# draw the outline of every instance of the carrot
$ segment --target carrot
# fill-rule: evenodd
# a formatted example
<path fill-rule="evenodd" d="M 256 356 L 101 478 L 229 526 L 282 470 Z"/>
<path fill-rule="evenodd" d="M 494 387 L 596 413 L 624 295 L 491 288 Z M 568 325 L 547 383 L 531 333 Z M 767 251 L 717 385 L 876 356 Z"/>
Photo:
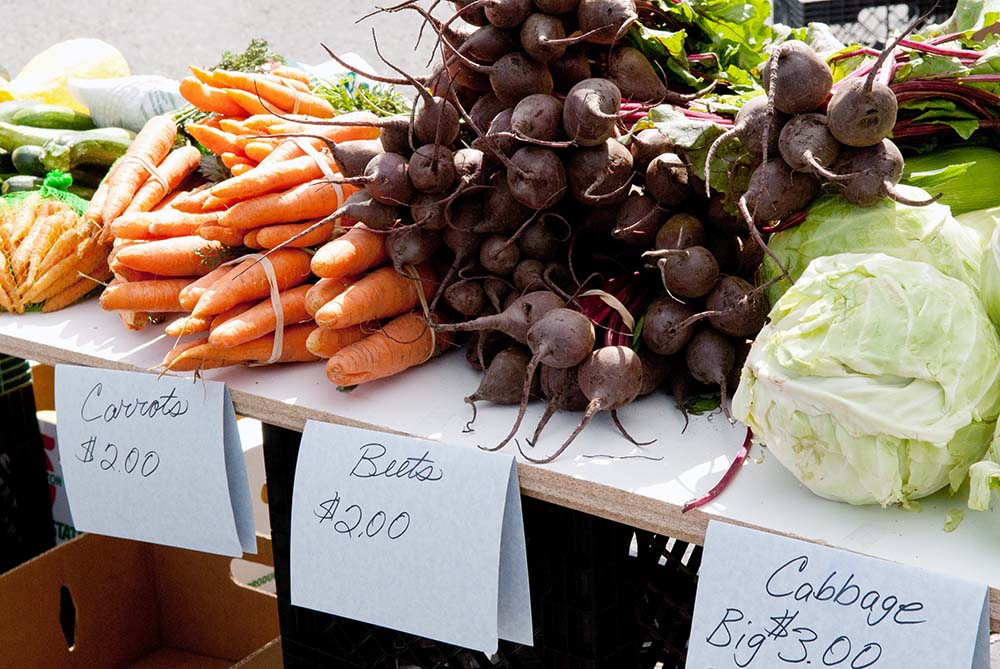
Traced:
<path fill-rule="evenodd" d="M 384 241 L 384 236 L 371 231 L 360 223 L 355 225 L 344 234 L 318 249 L 312 260 L 312 270 L 317 276 L 330 278 L 331 277 L 356 275 L 381 264 L 387 260 Z"/>
<path fill-rule="evenodd" d="M 355 277 L 340 277 L 336 278 L 324 278 L 313 284 L 306 296 L 305 307 L 310 316 L 315 316 L 316 312 L 335 297 L 339 295 L 358 279 Z"/>
<path fill-rule="evenodd" d="M 213 72 L 199 68 L 191 64 L 189 68 L 196 79 L 206 85 L 216 87 L 220 86 L 219 82 L 214 78 Z"/>
<path fill-rule="evenodd" d="M 176 338 L 191 334 L 208 332 L 210 327 L 210 319 L 191 316 L 184 316 L 173 321 L 165 327 L 165 332 L 168 336 Z"/>
<path fill-rule="evenodd" d="M 212 269 L 205 260 L 217 255 L 223 251 L 223 244 L 216 241 L 209 241 L 197 235 L 151 241 L 126 247 L 116 254 L 116 260 L 133 269 L 167 277 L 178 277 L 201 276 L 209 273 Z"/>
<path fill-rule="evenodd" d="M 257 233 L 259 229 L 253 230 L 246 233 L 243 238 L 243 245 L 246 247 L 251 249 L 262 250 L 263 248 L 257 240 Z"/>
<path fill-rule="evenodd" d="M 198 235 L 207 240 L 218 242 L 226 246 L 233 247 L 237 247 L 241 245 L 244 235 L 241 231 L 217 225 L 208 225 L 199 228 Z"/>
<path fill-rule="evenodd" d="M 97 288 L 101 282 L 111 278 L 111 270 L 105 265 L 87 277 L 81 277 L 75 284 L 46 300 L 42 308 L 42 312 L 49 312 L 61 309 L 74 303 Z"/>
<path fill-rule="evenodd" d="M 249 127 L 243 119 L 229 118 L 220 118 L 219 123 L 219 128 L 228 133 L 238 136 L 249 134 L 256 134 L 256 132 Z"/>
<path fill-rule="evenodd" d="M 293 110 L 282 108 L 264 99 L 257 94 L 238 89 L 230 88 L 225 88 L 227 95 L 248 113 L 254 115 L 258 114 L 275 113 L 283 115 L 289 114 Z"/>
<path fill-rule="evenodd" d="M 225 90 L 206 85 L 193 77 L 185 77 L 180 81 L 179 92 L 187 101 L 202 111 L 213 112 L 229 117 L 243 117 L 247 115 L 246 110 L 229 97 Z"/>
<path fill-rule="evenodd" d="M 164 365 L 172 371 L 194 371 L 200 369 L 267 362 L 271 357 L 274 344 L 274 333 L 237 346 L 226 348 L 215 347 L 208 343 L 202 343 L 186 348 L 180 353 L 165 360 Z M 305 345 L 309 335 L 316 327 L 311 322 L 285 328 L 283 334 L 282 352 L 276 363 L 313 361 L 319 359 L 309 352 Z"/>
<path fill-rule="evenodd" d="M 103 220 L 101 214 L 109 189 L 109 178 L 107 177 L 102 180 L 90 201 L 83 217 L 89 224 L 95 228 L 101 228 L 103 224 Z M 113 166 L 110 171 L 113 171 Z"/>
<path fill-rule="evenodd" d="M 9 312 L 16 312 L 16 304 L 19 300 L 18 296 L 19 292 L 9 268 L 9 266 L 6 254 L 0 251 L 0 307 Z"/>
<path fill-rule="evenodd" d="M 397 317 L 373 334 L 358 342 L 348 345 L 330 357 L 325 368 L 329 380 L 341 387 L 348 387 L 390 376 L 426 362 L 445 345 L 440 334 L 436 336 L 421 315 L 411 312 Z"/>
<path fill-rule="evenodd" d="M 367 126 L 326 126 L 294 123 L 285 121 L 282 125 L 277 123 L 269 127 L 269 133 L 274 134 L 283 134 L 287 132 L 312 134 L 324 137 L 335 142 L 344 142 L 357 139 L 375 139 L 379 137 L 380 131 L 377 127 Z M 337 116 L 337 121 L 367 122 L 376 120 L 375 116 L 369 112 L 352 112 Z"/>
<path fill-rule="evenodd" d="M 262 195 L 239 203 L 219 214 L 219 221 L 221 225 L 244 231 L 272 224 L 304 220 L 326 216 L 335 211 L 342 203 L 335 189 L 324 180 L 315 180 L 302 184 L 284 192 Z M 340 188 L 345 198 L 357 188 L 345 184 Z"/>
<path fill-rule="evenodd" d="M 280 65 L 271 69 L 270 73 L 276 76 L 297 81 L 307 86 L 311 83 L 310 82 L 308 75 L 300 69 L 285 65 Z"/>
<path fill-rule="evenodd" d="M 223 86 L 244 91 L 258 97 L 265 108 L 276 110 L 289 110 L 296 114 L 300 113 L 321 118 L 331 118 L 335 111 L 327 101 L 310 93 L 303 92 L 289 85 L 282 84 L 263 76 L 223 70 L 215 70 L 212 75 Z"/>
<path fill-rule="evenodd" d="M 241 197 L 225 198 L 216 197 L 210 194 L 204 198 L 201 206 L 203 212 L 220 212 L 246 199 Z M 252 169 L 253 165 L 247 164 L 241 165 L 247 169 Z M 239 164 L 233 167 L 242 167 Z"/>
<path fill-rule="evenodd" d="M 201 213 L 203 203 L 210 195 L 209 190 L 212 184 L 205 184 L 204 186 L 188 192 L 179 196 L 172 205 L 172 208 L 185 213 Z"/>
<path fill-rule="evenodd" d="M 219 154 L 220 161 L 228 168 L 232 168 L 236 165 L 242 165 L 244 164 L 253 166 L 257 163 L 251 160 L 241 153 L 236 153 L 227 151 Z"/>
<path fill-rule="evenodd" d="M 272 192 L 284 190 L 304 183 L 322 178 L 324 173 L 311 156 L 302 156 L 257 168 L 242 176 L 225 180 L 214 185 L 211 189 L 212 196 L 220 198 L 233 198 L 240 197 L 245 199 Z M 324 156 L 332 170 L 336 170 L 336 165 L 329 156 Z"/>
<path fill-rule="evenodd" d="M 179 301 L 184 310 L 189 312 L 193 310 L 201 296 L 217 281 L 228 274 L 234 268 L 231 266 L 223 265 L 217 267 L 207 274 L 188 284 L 179 294 Z"/>
<path fill-rule="evenodd" d="M 313 354 L 321 358 L 329 358 L 345 347 L 367 337 L 378 329 L 378 323 L 368 323 L 337 330 L 331 330 L 317 327 L 309 336 L 306 343 L 307 349 Z"/>
<path fill-rule="evenodd" d="M 236 141 L 236 136 L 230 133 L 221 130 L 195 123 L 190 123 L 185 126 L 185 130 L 190 134 L 203 146 L 214 154 L 219 155 L 226 153 L 242 154 L 242 151 Z"/>
<path fill-rule="evenodd" d="M 245 343 L 275 330 L 277 323 L 276 315 L 270 297 L 264 300 L 237 316 L 226 321 L 213 329 L 208 340 L 213 346 L 225 348 Z M 279 295 L 283 317 L 283 322 L 287 325 L 295 324 L 312 319 L 305 309 L 305 297 L 310 285 L 301 285 L 286 291 L 282 291 Z"/>
<path fill-rule="evenodd" d="M 125 212 L 138 211 L 150 211 L 169 193 L 178 187 L 181 182 L 199 166 L 201 154 L 194 146 L 184 146 L 169 153 L 157 169 L 158 173 L 162 176 L 165 183 L 155 178 L 151 175 L 140 188 Z"/>
<path fill-rule="evenodd" d="M 298 142 L 292 139 L 284 139 L 269 155 L 261 160 L 257 167 L 280 162 L 305 155 Z M 324 147 L 320 141 L 302 138 L 297 141 L 303 141 L 310 142 L 315 149 L 321 151 Z"/>
<path fill-rule="evenodd" d="M 252 301 L 241 303 L 222 313 L 212 316 L 210 322 L 210 331 L 212 331 L 230 320 L 239 316 L 257 304 L 256 300 Z"/>
<path fill-rule="evenodd" d="M 281 224 L 259 228 L 257 231 L 256 240 L 263 248 L 270 249 L 287 242 L 296 235 L 306 230 L 319 221 L 308 221 L 308 222 L 289 224 Z M 336 227 L 332 221 L 323 224 L 301 237 L 290 243 L 289 246 L 300 248 L 310 247 L 330 241 Z"/>
<path fill-rule="evenodd" d="M 117 218 L 110 226 L 111 233 L 115 238 L 137 240 L 191 235 L 195 234 L 200 226 L 214 223 L 217 218 L 215 214 L 189 214 L 170 209 L 163 209 L 149 212 L 128 212 Z"/>
<path fill-rule="evenodd" d="M 189 280 L 173 278 L 134 282 L 114 282 L 105 289 L 100 298 L 101 307 L 106 310 L 161 312 L 185 312 L 179 301 L 179 292 L 189 284 Z"/>
<path fill-rule="evenodd" d="M 241 122 L 253 133 L 258 134 L 266 133 L 269 127 L 276 124 L 284 123 L 284 119 L 269 113 L 264 114 L 259 114 L 248 117 Z"/>
<path fill-rule="evenodd" d="M 262 299 L 270 295 L 270 287 L 262 262 L 249 259 L 241 263 L 231 272 L 218 280 L 201 297 L 191 313 L 201 316 L 220 313 L 242 302 Z M 270 254 L 267 258 L 273 265 L 278 290 L 284 290 L 303 283 L 309 275 L 309 254 L 297 249 L 285 248 Z"/>
<path fill-rule="evenodd" d="M 16 248 L 10 259 L 11 267 L 15 277 L 20 282 L 25 282 L 32 261 L 36 264 L 40 263 L 45 254 L 57 240 L 62 228 L 60 221 L 60 217 L 49 215 L 35 221 L 29 232 L 24 239 Z"/>
<path fill-rule="evenodd" d="M 108 246 L 96 243 L 92 238 L 85 238 L 76 251 L 57 263 L 50 269 L 39 277 L 31 287 L 27 289 L 22 298 L 25 304 L 41 302 L 61 292 L 70 286 L 77 280 L 79 272 L 90 273 L 102 265 L 107 259 L 109 250 Z"/>
<path fill-rule="evenodd" d="M 159 165 L 170 150 L 176 136 L 177 128 L 170 116 L 162 115 L 150 119 L 132 142 L 112 174 L 108 178 L 110 182 L 108 194 L 101 215 L 103 223 L 107 226 L 124 211 L 145 179 L 149 176 L 149 171 L 143 161 L 153 165 Z"/>
<path fill-rule="evenodd" d="M 135 331 L 144 329 L 149 324 L 153 317 L 150 313 L 143 311 L 118 311 L 120 319 L 127 329 Z"/>
<path fill-rule="evenodd" d="M 401 276 L 393 267 L 383 267 L 359 279 L 342 293 L 334 298 L 315 313 L 315 321 L 321 328 L 338 329 L 365 322 L 399 315 L 416 307 L 420 302 L 418 291 L 422 288 L 429 300 L 434 291 L 433 274 L 425 267 L 417 271 L 422 281 Z"/>
<path fill-rule="evenodd" d="M 256 140 L 246 142 L 242 147 L 246 156 L 252 160 L 259 162 L 268 156 L 275 149 L 275 143 L 266 141 Z"/>
<path fill-rule="evenodd" d="M 44 216 L 43 201 L 38 193 L 33 193 L 22 201 L 16 211 L 9 235 L 9 242 L 14 248 L 18 247 L 29 233 L 37 219 Z"/>
<path fill-rule="evenodd" d="M 161 364 L 168 369 L 173 361 L 187 351 L 202 345 L 207 345 L 207 338 L 200 338 L 189 342 L 181 343 L 179 342 L 169 350 L 165 356 L 164 360 Z"/>
<path fill-rule="evenodd" d="M 235 176 L 239 176 L 247 172 L 255 167 L 255 165 L 248 163 L 239 163 L 241 164 L 236 164 L 229 168 L 232 175 Z"/>

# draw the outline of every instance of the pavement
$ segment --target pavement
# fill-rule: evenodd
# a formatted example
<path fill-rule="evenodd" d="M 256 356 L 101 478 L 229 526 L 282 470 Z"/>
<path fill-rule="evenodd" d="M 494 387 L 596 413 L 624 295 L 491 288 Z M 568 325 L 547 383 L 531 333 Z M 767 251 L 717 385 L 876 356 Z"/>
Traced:
<path fill-rule="evenodd" d="M 371 28 L 375 27 L 380 49 L 388 59 L 412 74 L 423 74 L 434 34 L 426 32 L 420 48 L 414 48 L 420 17 L 413 11 L 384 14 L 355 25 L 356 20 L 379 5 L 394 5 L 394 0 L 374 2 L 367 0 L 284 1 L 163 0 L 113 0 L 78 2 L 38 0 L 18 4 L 16 11 L 5 12 L 3 36 L 0 40 L 0 63 L 14 76 L 34 54 L 52 44 L 77 37 L 95 37 L 113 44 L 123 53 L 135 74 L 160 74 L 177 78 L 186 75 L 188 64 L 214 65 L 224 50 L 243 51 L 252 37 L 263 37 L 284 57 L 315 65 L 328 59 L 321 42 L 340 53 L 353 51 L 386 72 L 373 47 Z M 443 16 L 450 5 L 443 4 L 438 13 Z"/>

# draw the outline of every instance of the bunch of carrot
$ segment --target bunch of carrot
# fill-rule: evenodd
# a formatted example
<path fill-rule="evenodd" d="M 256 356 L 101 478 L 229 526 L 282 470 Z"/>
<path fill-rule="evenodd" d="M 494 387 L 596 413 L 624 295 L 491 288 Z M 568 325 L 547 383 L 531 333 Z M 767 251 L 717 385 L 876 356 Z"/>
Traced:
<path fill-rule="evenodd" d="M 440 352 L 448 342 L 431 330 L 420 310 L 436 291 L 435 276 L 429 267 L 408 268 L 408 275 L 401 274 L 388 264 L 383 234 L 375 233 L 358 222 L 345 234 L 319 248 L 312 259 L 311 270 L 320 278 L 306 295 L 305 308 L 319 326 L 306 340 L 307 349 L 318 357 L 327 359 L 326 370 L 328 378 L 338 386 L 348 387 L 386 377 L 423 363 Z"/>
<path fill-rule="evenodd" d="M 263 134 L 303 132 L 302 126 L 286 119 L 293 117 L 328 119 L 335 115 L 333 108 L 325 99 L 310 93 L 308 76 L 301 71 L 287 66 L 276 67 L 266 74 L 218 70 L 208 71 L 191 65 L 193 76 L 182 79 L 179 92 L 198 109 L 217 115 L 199 123 L 187 123 L 184 129 L 206 148 L 216 154 L 232 173 L 238 176 L 267 156 L 277 143 L 258 136 Z"/>
<path fill-rule="evenodd" d="M 82 298 L 111 276 L 107 261 L 109 247 L 98 241 L 96 233 L 69 205 L 57 199 L 43 197 L 36 192 L 16 204 L 0 203 L 0 310 L 21 313 L 30 307 L 41 304 L 41 310 L 47 312 L 63 308 Z"/>

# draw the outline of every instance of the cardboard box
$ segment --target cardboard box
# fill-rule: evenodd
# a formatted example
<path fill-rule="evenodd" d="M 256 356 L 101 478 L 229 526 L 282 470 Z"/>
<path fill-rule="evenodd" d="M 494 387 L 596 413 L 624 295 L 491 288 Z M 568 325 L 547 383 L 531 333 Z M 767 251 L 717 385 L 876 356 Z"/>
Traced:
<path fill-rule="evenodd" d="M 231 575 L 231 558 L 101 536 L 86 533 L 0 576 L 0 667 L 18 668 L 115 669 L 267 669 L 281 666 L 280 649 L 271 644 L 279 635 L 276 597 L 235 583 Z M 259 554 L 250 559 L 273 565 L 270 541 L 258 536 Z"/>

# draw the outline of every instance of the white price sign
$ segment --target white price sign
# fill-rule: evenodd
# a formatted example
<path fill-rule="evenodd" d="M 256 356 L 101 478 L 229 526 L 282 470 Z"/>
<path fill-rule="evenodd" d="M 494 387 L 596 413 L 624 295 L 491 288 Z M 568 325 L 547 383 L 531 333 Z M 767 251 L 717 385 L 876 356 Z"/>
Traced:
<path fill-rule="evenodd" d="M 250 495 L 235 415 L 228 391 L 222 383 L 148 374 L 59 365 L 55 377 L 58 446 L 68 500 L 77 530 L 232 556 L 257 552 Z"/>
<path fill-rule="evenodd" d="M 495 652 L 499 637 L 528 645 L 533 641 L 527 567 L 516 465 L 512 456 L 449 446 L 429 441 L 309 421 L 303 434 L 295 472 L 291 530 L 291 599 L 294 604 L 483 651 Z"/>
<path fill-rule="evenodd" d="M 722 669 L 810 667 L 848 669 L 913 669 L 917 667 L 947 667 L 951 669 L 988 669 L 989 614 L 987 586 L 832 548 L 713 521 L 708 526 L 686 666 L 690 669 Z"/>

